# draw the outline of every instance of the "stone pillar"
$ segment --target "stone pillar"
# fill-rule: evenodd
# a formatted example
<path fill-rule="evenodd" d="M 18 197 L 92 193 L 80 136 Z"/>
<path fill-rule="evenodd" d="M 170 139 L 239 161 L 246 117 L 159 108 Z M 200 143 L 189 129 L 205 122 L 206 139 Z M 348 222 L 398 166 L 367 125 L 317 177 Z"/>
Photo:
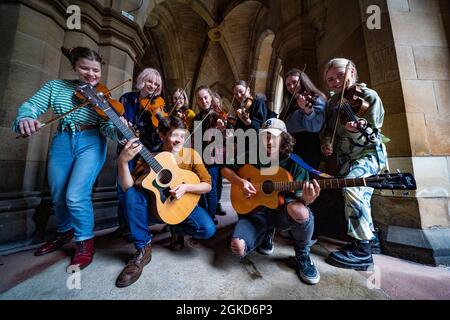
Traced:
<path fill-rule="evenodd" d="M 16 140 L 10 128 L 20 104 L 31 96 L 48 80 L 60 78 L 76 78 L 70 64 L 60 51 L 61 44 L 67 47 L 82 45 L 99 51 L 104 57 L 107 63 L 103 68 L 102 82 L 111 87 L 132 77 L 135 62 L 143 55 L 147 41 L 139 25 L 125 18 L 117 11 L 104 7 L 103 1 L 71 1 L 81 7 L 81 30 L 67 30 L 65 1 L 35 1 L 23 0 L 21 1 L 3 1 L 0 5 L 0 31 L 3 42 L 0 59 L 0 135 L 0 172 L 3 182 L 0 187 L 0 250 L 11 248 L 11 242 L 24 241 L 17 246 L 29 243 L 34 232 L 38 230 L 41 237 L 50 217 L 50 228 L 56 226 L 50 215 L 51 208 L 46 179 L 47 155 L 50 141 L 57 124 L 27 139 Z M 117 200 L 115 196 L 116 182 L 116 143 L 108 140 L 108 156 L 107 161 L 96 183 L 95 191 L 93 195 L 96 220 L 96 227 L 112 226 L 115 222 Z M 132 90 L 130 82 L 113 93 L 113 97 L 118 98 L 122 93 Z M 52 116 L 50 111 L 39 119 L 44 121 Z M 43 225 L 34 225 L 40 221 Z"/>
<path fill-rule="evenodd" d="M 362 17 L 367 16 L 363 10 L 370 4 L 379 5 L 382 10 L 381 30 L 364 30 L 372 86 L 382 97 L 386 111 L 385 122 L 383 128 L 384 134 L 393 139 L 387 145 L 389 157 L 389 166 L 392 171 L 398 168 L 414 173 L 419 188 L 408 196 L 402 196 L 401 192 L 376 192 L 372 201 L 374 219 L 383 226 L 382 239 L 385 253 L 429 264 L 450 264 L 450 219 L 449 202 L 450 180 L 450 140 L 450 64 L 448 38 L 443 21 L 444 16 L 448 17 L 448 7 L 436 0 L 425 1 L 417 0 L 382 1 L 360 1 Z"/>

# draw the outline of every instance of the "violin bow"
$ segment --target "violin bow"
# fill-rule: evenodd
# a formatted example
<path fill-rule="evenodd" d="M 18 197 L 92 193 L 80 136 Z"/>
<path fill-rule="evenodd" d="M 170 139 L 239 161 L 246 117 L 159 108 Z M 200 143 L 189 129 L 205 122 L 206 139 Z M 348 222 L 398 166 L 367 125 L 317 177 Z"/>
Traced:
<path fill-rule="evenodd" d="M 175 103 L 173 107 L 169 113 L 168 116 L 169 118 L 175 109 L 179 99 L 181 95 L 181 93 L 177 98 Z M 187 87 L 190 83 L 192 79 L 193 78 L 189 79 L 189 80 L 184 87 L 183 92 L 186 92 Z"/>
<path fill-rule="evenodd" d="M 343 88 L 341 92 L 339 103 L 338 111 L 336 120 L 332 137 L 331 142 L 331 146 L 333 146 L 336 132 L 337 128 L 337 124 L 339 120 L 340 112 L 343 104 L 344 94 L 345 91 L 348 84 L 349 78 L 350 62 L 348 62 L 345 69 L 344 77 L 344 81 Z"/>
<path fill-rule="evenodd" d="M 42 124 L 39 130 L 43 129 L 48 126 L 52 123 L 65 117 L 69 114 L 77 110 L 90 104 L 90 103 L 91 102 L 87 101 L 76 106 L 72 109 L 58 116 L 53 118 L 46 122 Z M 117 85 L 105 93 L 102 94 L 105 95 L 109 94 L 113 91 L 124 85 L 128 82 L 132 80 L 130 79 L 127 80 Z M 31 135 L 27 135 L 25 134 L 23 135 L 19 135 L 15 137 L 16 139 L 29 137 Z"/>
<path fill-rule="evenodd" d="M 302 70 L 297 83 L 294 89 L 294 92 L 290 99 L 288 104 L 285 109 L 284 108 L 280 114 L 280 116 L 281 120 L 285 121 L 285 119 L 287 116 L 291 106 L 291 104 L 294 98 L 297 94 L 298 88 L 300 87 L 301 79 L 301 75 L 305 72 L 307 64 L 304 64 L 303 70 Z"/>

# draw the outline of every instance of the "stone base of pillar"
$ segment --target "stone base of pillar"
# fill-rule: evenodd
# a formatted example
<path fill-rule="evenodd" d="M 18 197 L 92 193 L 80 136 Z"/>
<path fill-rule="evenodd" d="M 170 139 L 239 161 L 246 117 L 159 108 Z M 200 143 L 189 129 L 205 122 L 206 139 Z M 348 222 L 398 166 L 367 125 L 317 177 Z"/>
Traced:
<path fill-rule="evenodd" d="M 0 193 L 0 254 L 13 253 L 19 251 L 33 248 L 52 236 L 56 231 L 57 224 L 52 208 L 50 196 L 39 192 L 19 192 L 15 193 Z M 114 227 L 118 225 L 117 218 L 117 207 L 118 203 L 115 186 L 105 188 L 95 188 L 93 195 L 93 200 L 95 224 L 95 230 L 102 230 Z"/>
<path fill-rule="evenodd" d="M 443 228 L 439 227 L 426 229 L 418 229 L 389 225 L 381 228 L 381 241 L 383 253 L 384 254 L 425 264 L 436 266 L 441 265 L 450 266 L 450 228 Z"/>

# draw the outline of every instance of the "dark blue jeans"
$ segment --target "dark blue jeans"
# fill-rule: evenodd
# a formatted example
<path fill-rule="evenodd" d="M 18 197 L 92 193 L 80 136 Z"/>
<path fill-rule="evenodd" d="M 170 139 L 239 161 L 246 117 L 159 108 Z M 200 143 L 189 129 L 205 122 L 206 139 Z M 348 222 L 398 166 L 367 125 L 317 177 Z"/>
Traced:
<path fill-rule="evenodd" d="M 217 190 L 218 177 L 220 174 L 220 165 L 210 165 L 212 166 L 207 166 L 207 170 L 211 177 L 211 191 L 203 195 L 202 196 L 200 202 L 200 206 L 204 208 L 211 218 L 214 219 L 217 207 L 218 201 L 218 188 Z"/>
<path fill-rule="evenodd" d="M 126 211 L 132 239 L 137 250 L 142 248 L 151 241 L 152 235 L 149 229 L 149 225 L 165 223 L 153 215 L 148 209 L 149 196 L 145 190 L 136 187 L 132 187 L 127 190 L 125 194 Z M 216 230 L 215 224 L 206 211 L 197 205 L 187 219 L 176 226 L 177 233 L 182 232 L 192 236 L 197 239 L 208 239 L 212 237 Z"/>
<path fill-rule="evenodd" d="M 232 236 L 234 238 L 244 239 L 246 246 L 245 256 L 251 253 L 262 241 L 267 231 L 276 228 L 283 230 L 289 230 L 289 233 L 294 242 L 294 248 L 296 256 L 310 253 L 311 239 L 314 227 L 314 216 L 310 210 L 308 220 L 302 223 L 298 223 L 290 217 L 285 204 L 282 208 L 276 210 L 264 208 L 252 214 L 246 215 L 240 215 Z"/>
<path fill-rule="evenodd" d="M 126 209 L 125 194 L 127 194 L 123 191 L 122 186 L 120 182 L 120 179 L 118 177 L 117 184 L 117 197 L 119 201 L 118 206 L 118 220 L 119 226 L 128 226 L 127 216 Z M 137 158 L 135 158 L 130 161 L 129 160 L 128 166 L 131 173 L 135 168 L 137 162 Z"/>

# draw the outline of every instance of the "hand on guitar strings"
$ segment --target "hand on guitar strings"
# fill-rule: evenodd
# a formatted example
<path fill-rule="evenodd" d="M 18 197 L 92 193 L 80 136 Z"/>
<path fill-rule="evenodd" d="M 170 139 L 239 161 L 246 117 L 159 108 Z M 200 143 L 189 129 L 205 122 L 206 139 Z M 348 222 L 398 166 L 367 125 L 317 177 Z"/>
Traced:
<path fill-rule="evenodd" d="M 242 184 L 241 186 L 242 190 L 242 191 L 245 196 L 245 197 L 249 198 L 257 193 L 257 192 L 256 188 L 247 180 L 243 179 L 241 180 Z"/>
<path fill-rule="evenodd" d="M 181 198 L 186 192 L 188 192 L 189 185 L 187 184 L 181 184 L 179 185 L 173 189 L 170 190 L 170 192 L 177 200 Z"/>
<path fill-rule="evenodd" d="M 133 159 L 142 149 L 142 144 L 140 143 L 138 138 L 133 138 L 126 143 L 125 146 L 121 152 L 118 161 L 121 162 L 125 162 L 127 163 Z"/>
<path fill-rule="evenodd" d="M 318 183 L 314 178 L 311 182 L 309 181 L 305 181 L 302 191 L 302 199 L 304 202 L 306 206 L 307 206 L 315 201 L 315 199 L 319 196 L 320 192 L 320 187 Z"/>

